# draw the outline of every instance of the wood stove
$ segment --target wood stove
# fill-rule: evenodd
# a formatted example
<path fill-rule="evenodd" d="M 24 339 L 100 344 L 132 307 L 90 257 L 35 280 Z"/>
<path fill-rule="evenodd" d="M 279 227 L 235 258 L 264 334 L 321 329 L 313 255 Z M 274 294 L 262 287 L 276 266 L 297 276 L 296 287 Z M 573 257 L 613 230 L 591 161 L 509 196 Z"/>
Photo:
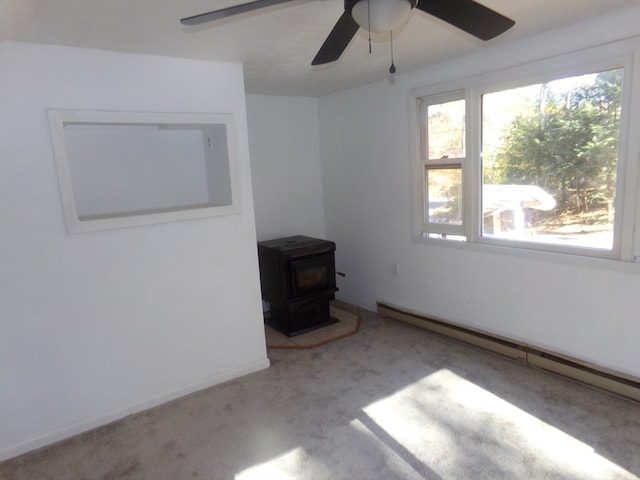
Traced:
<path fill-rule="evenodd" d="M 258 242 L 258 250 L 262 296 L 263 300 L 270 304 L 270 312 L 265 317 L 265 322 L 275 329 L 289 336 L 298 335 L 337 322 L 329 313 L 329 302 L 335 298 L 336 287 L 335 270 L 335 242 L 303 236 L 293 236 Z"/>

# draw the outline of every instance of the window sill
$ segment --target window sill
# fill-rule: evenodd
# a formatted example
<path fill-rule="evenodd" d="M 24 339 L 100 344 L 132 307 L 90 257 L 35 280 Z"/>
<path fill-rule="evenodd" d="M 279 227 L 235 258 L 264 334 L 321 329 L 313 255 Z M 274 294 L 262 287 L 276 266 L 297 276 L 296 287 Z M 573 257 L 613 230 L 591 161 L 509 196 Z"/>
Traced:
<path fill-rule="evenodd" d="M 534 261 L 547 262 L 589 268 L 596 268 L 640 275 L 640 261 L 625 261 L 617 259 L 597 257 L 576 253 L 554 252 L 543 250 L 536 250 L 523 247 L 491 244 L 487 243 L 474 243 L 466 241 L 461 241 L 433 238 L 425 238 L 421 234 L 413 236 L 413 243 L 420 244 L 441 248 L 452 248 L 467 251 L 488 254 L 502 255 L 528 259 Z"/>

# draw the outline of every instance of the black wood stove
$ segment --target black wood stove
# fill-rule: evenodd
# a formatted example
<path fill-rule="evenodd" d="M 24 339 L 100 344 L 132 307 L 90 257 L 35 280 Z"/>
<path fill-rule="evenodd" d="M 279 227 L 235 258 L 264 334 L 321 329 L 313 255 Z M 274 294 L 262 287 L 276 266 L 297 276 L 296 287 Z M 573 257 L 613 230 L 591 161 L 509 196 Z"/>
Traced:
<path fill-rule="evenodd" d="M 335 274 L 335 242 L 303 236 L 292 236 L 258 243 L 258 250 L 262 296 L 263 300 L 270 304 L 270 313 L 265 316 L 265 322 L 275 329 L 289 336 L 293 336 L 338 322 L 329 315 L 329 302 L 335 298 L 334 294 L 337 290 Z"/>

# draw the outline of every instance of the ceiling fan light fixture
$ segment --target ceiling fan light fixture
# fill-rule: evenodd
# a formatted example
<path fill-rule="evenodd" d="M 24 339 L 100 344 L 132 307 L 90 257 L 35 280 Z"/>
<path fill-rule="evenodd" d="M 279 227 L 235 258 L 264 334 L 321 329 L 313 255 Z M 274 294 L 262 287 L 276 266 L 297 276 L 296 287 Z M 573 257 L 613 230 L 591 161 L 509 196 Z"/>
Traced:
<path fill-rule="evenodd" d="M 409 0 L 359 0 L 352 8 L 351 14 L 356 23 L 361 27 L 372 32 L 386 32 L 391 30 L 406 20 L 411 10 L 412 5 Z"/>

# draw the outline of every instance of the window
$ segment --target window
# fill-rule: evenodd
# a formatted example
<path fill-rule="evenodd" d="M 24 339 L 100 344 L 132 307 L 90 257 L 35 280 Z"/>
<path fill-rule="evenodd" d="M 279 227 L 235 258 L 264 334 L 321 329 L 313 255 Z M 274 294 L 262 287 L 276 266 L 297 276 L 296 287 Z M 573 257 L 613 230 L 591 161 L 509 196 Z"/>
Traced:
<path fill-rule="evenodd" d="M 630 143 L 626 125 L 630 102 L 631 60 L 621 59 L 617 61 L 606 60 L 589 68 L 581 67 L 540 74 L 535 67 L 520 67 L 523 79 L 518 80 L 518 69 L 496 74 L 468 79 L 469 87 L 448 93 L 417 94 L 419 166 L 416 195 L 416 234 L 420 238 L 514 247 L 633 261 L 633 221 L 637 207 L 634 194 L 624 195 L 624 188 L 635 188 L 637 166 L 627 167 L 626 154 Z M 495 84 L 485 83 L 493 77 Z"/>
<path fill-rule="evenodd" d="M 581 247 L 611 251 L 614 245 L 614 230 L 617 165 L 621 110 L 622 68 L 488 93 L 482 96 L 482 236 Z"/>
<path fill-rule="evenodd" d="M 431 98 L 424 102 L 421 108 L 421 115 L 424 120 L 423 151 L 422 157 L 424 190 L 423 203 L 424 207 L 423 223 L 424 231 L 441 236 L 462 234 L 464 230 L 463 211 L 462 165 L 466 156 L 466 131 L 464 91 L 449 95 Z"/>

